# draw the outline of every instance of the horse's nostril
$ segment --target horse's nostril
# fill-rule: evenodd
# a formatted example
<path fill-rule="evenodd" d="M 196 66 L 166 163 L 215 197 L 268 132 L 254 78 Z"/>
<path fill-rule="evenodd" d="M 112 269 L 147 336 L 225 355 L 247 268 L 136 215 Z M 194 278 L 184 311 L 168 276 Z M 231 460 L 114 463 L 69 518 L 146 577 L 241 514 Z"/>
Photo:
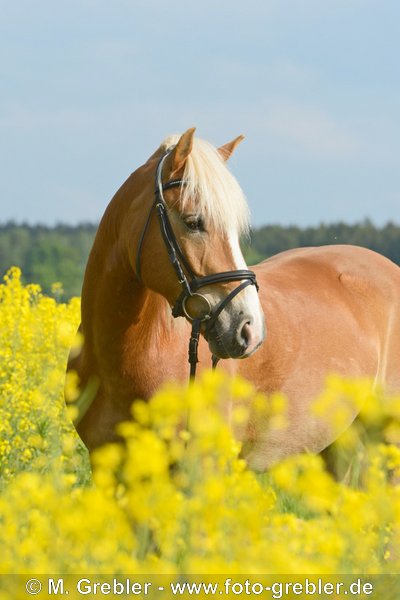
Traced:
<path fill-rule="evenodd" d="M 244 323 L 240 332 L 240 340 L 242 344 L 246 349 L 249 347 L 251 340 L 252 336 L 250 324 L 250 321 L 248 321 Z"/>

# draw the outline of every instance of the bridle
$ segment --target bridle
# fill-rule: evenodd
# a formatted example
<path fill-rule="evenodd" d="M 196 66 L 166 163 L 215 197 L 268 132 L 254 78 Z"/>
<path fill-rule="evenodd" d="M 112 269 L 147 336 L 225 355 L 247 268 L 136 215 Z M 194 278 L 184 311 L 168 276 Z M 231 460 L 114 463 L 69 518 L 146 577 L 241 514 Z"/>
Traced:
<path fill-rule="evenodd" d="M 258 291 L 258 286 L 255 273 L 246 269 L 228 271 L 197 277 L 194 273 L 179 245 L 171 225 L 163 192 L 174 187 L 185 185 L 185 181 L 181 179 L 174 179 L 163 184 L 162 179 L 163 165 L 174 148 L 170 148 L 161 158 L 157 166 L 155 181 L 155 198 L 150 210 L 138 243 L 136 258 L 136 276 L 141 283 L 141 255 L 144 240 L 154 207 L 157 213 L 161 232 L 170 260 L 182 289 L 181 293 L 177 299 L 172 309 L 172 316 L 177 317 L 183 316 L 193 323 L 189 344 L 190 379 L 194 379 L 198 360 L 198 348 L 201 326 L 204 322 L 206 337 L 214 326 L 219 315 L 233 299 L 239 293 L 249 285 L 255 285 Z M 216 306 L 212 307 L 208 299 L 202 294 L 197 291 L 205 286 L 217 283 L 225 283 L 235 281 L 242 282 L 222 300 Z M 198 317 L 192 317 L 189 313 L 186 306 L 188 299 L 195 297 L 204 303 L 204 313 Z M 219 359 L 214 354 L 211 361 L 214 369 Z"/>

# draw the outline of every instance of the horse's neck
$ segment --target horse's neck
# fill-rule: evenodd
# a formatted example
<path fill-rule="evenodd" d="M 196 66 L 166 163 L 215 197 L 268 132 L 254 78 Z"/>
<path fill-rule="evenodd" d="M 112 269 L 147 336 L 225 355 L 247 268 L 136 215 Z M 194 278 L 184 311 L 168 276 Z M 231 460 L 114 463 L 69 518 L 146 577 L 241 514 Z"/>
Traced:
<path fill-rule="evenodd" d="M 164 351 L 169 352 L 178 345 L 186 324 L 182 319 L 173 319 L 169 305 L 163 297 L 144 287 L 136 278 L 131 268 L 124 248 L 117 235 L 106 235 L 100 230 L 103 235 L 97 236 L 87 265 L 82 296 L 82 327 L 85 339 L 85 349 L 88 359 L 99 367 L 115 373 L 122 370 L 143 369 L 144 364 L 150 365 L 159 361 Z"/>
<path fill-rule="evenodd" d="M 167 317 L 167 304 L 164 298 L 143 286 L 136 278 L 126 257 L 122 253 L 117 239 L 112 243 L 102 247 L 100 252 L 95 245 L 88 261 L 82 295 L 82 315 L 83 327 L 88 333 L 99 325 L 101 332 L 107 331 L 115 337 L 118 333 L 122 334 L 128 329 L 133 333 L 141 335 L 161 327 L 168 328 L 170 321 Z"/>

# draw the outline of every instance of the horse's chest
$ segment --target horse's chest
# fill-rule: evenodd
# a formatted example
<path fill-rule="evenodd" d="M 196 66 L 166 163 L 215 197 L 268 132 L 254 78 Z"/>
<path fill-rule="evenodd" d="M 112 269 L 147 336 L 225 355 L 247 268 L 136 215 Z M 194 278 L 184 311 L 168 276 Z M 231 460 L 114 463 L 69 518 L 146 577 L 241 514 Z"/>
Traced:
<path fill-rule="evenodd" d="M 172 345 L 168 347 L 161 343 L 144 345 L 139 342 L 125 345 L 121 351 L 119 367 L 110 374 L 110 380 L 114 380 L 114 384 L 130 389 L 131 393 L 137 398 L 149 399 L 166 381 L 186 381 L 187 375 L 186 357 L 184 352 L 180 351 L 179 345 Z"/>

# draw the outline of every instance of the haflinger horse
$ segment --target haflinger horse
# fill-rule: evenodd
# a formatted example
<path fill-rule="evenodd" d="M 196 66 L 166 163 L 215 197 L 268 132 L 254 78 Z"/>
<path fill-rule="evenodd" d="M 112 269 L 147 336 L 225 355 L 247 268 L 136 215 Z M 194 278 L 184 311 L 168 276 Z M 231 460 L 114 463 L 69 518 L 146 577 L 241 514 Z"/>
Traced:
<path fill-rule="evenodd" d="M 145 164 L 132 173 L 113 198 L 103 215 L 88 261 L 83 285 L 81 330 L 85 341 L 80 355 L 70 360 L 69 368 L 78 371 L 82 387 L 91 386 L 93 399 L 76 429 L 89 450 L 116 439 L 115 426 L 130 417 L 133 399 L 149 399 L 166 380 L 188 381 L 187 348 L 189 337 L 192 375 L 199 355 L 199 370 L 210 366 L 211 354 L 222 369 L 245 377 L 267 396 L 278 390 L 287 396 L 287 427 L 273 432 L 266 423 L 250 421 L 242 433 L 243 453 L 250 467 L 261 471 L 288 455 L 305 451 L 320 452 L 333 441 L 333 431 L 326 418 L 317 417 L 311 407 L 329 372 L 352 377 L 368 376 L 394 390 L 400 390 L 400 268 L 383 256 L 363 248 L 346 245 L 294 249 L 277 255 L 247 270 L 238 239 L 249 230 L 249 211 L 242 190 L 225 164 L 243 136 L 219 148 L 195 137 L 193 128 L 180 135 L 167 138 Z M 356 415 L 349 414 L 344 430 Z"/>

